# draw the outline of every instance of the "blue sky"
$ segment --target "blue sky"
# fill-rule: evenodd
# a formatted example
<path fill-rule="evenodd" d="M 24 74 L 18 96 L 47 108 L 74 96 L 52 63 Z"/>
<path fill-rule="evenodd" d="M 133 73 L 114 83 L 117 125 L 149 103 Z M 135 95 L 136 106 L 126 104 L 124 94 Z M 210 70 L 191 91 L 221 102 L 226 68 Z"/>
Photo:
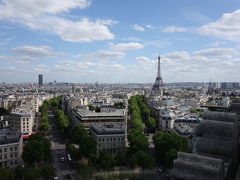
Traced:
<path fill-rule="evenodd" d="M 205 0 L 171 0 L 167 1 L 151 0 L 91 0 L 4 0 L 0 0 L 0 81 L 9 82 L 37 82 L 37 74 L 43 74 L 46 82 L 57 80 L 59 82 L 65 81 L 70 82 L 148 82 L 154 82 L 157 69 L 157 56 L 160 52 L 162 67 L 162 74 L 164 82 L 200 81 L 240 81 L 240 0 L 231 0 L 225 1 L 213 0 L 209 1 Z"/>

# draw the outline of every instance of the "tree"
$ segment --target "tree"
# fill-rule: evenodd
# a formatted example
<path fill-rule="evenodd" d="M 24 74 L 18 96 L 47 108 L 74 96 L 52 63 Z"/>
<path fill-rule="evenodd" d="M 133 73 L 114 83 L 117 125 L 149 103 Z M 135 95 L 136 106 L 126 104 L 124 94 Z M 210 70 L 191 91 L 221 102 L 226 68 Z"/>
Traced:
<path fill-rule="evenodd" d="M 79 166 L 77 170 L 77 173 L 79 177 L 79 179 L 82 179 L 87 180 L 92 179 L 92 175 L 94 171 L 93 167 L 88 166 L 82 163 L 79 163 Z"/>
<path fill-rule="evenodd" d="M 85 142 L 83 142 L 85 137 L 88 135 L 86 129 L 85 131 L 84 125 L 80 124 L 79 125 L 75 125 L 72 132 L 72 139 L 75 144 L 82 144 Z"/>
<path fill-rule="evenodd" d="M 93 105 L 89 104 L 88 107 L 90 111 L 94 111 L 95 109 L 95 107 Z"/>
<path fill-rule="evenodd" d="M 24 178 L 25 168 L 20 166 L 17 166 L 14 170 L 15 179 L 17 179 L 22 180 Z"/>
<path fill-rule="evenodd" d="M 123 102 L 117 102 L 115 103 L 114 104 L 114 108 L 117 109 L 125 109 L 125 106 Z"/>
<path fill-rule="evenodd" d="M 171 149 L 175 149 L 178 153 L 180 151 L 184 152 L 188 152 L 190 151 L 188 147 L 188 143 L 186 138 L 176 135 L 178 134 L 172 133 L 166 133 L 158 131 L 154 136 L 153 139 L 155 146 L 157 156 L 158 154 L 158 159 L 163 162 L 164 162 L 166 155 L 166 153 L 170 151 Z M 171 154 L 173 154 L 173 151 L 171 151 Z"/>
<path fill-rule="evenodd" d="M 115 159 L 116 163 L 116 165 L 122 166 L 126 165 L 127 158 L 127 154 L 125 150 L 119 150 L 116 155 Z"/>
<path fill-rule="evenodd" d="M 96 156 L 96 146 L 97 144 L 95 138 L 91 136 L 89 136 L 83 125 L 77 125 L 75 126 L 74 126 L 72 134 L 72 140 L 74 143 L 79 145 L 79 150 L 80 156 L 83 155 L 86 157 L 90 158 L 91 157 Z"/>
<path fill-rule="evenodd" d="M 43 156 L 42 160 L 46 162 L 52 162 L 53 160 L 53 158 L 51 150 L 51 144 L 47 139 L 43 139 L 42 142 L 42 150 Z"/>
<path fill-rule="evenodd" d="M 101 108 L 97 106 L 95 109 L 96 114 L 97 113 L 101 112 Z"/>
<path fill-rule="evenodd" d="M 29 141 L 24 147 L 23 150 L 22 157 L 25 163 L 29 164 L 27 165 L 32 165 L 36 162 L 40 162 L 41 161 L 43 156 L 41 142 L 34 140 Z"/>
<path fill-rule="evenodd" d="M 72 144 L 68 144 L 70 143 L 66 144 L 66 148 L 67 152 L 71 155 L 72 158 L 80 160 L 81 159 L 81 155 L 78 148 L 77 148 Z"/>
<path fill-rule="evenodd" d="M 55 109 L 54 113 L 56 117 L 57 121 L 57 124 L 60 132 L 63 133 L 68 127 L 70 123 L 69 120 L 62 110 L 58 109 Z"/>
<path fill-rule="evenodd" d="M 25 168 L 24 176 L 24 180 L 36 180 L 40 179 L 40 170 L 36 168 L 32 167 L 27 167 L 29 168 Z"/>
<path fill-rule="evenodd" d="M 40 169 L 40 173 L 44 180 L 53 179 L 53 178 L 55 174 L 55 169 L 51 166 L 53 165 L 48 164 L 44 164 L 44 166 Z"/>
<path fill-rule="evenodd" d="M 79 151 L 80 151 L 82 155 L 85 155 L 83 156 L 90 158 L 88 157 L 95 156 L 96 154 L 96 148 L 97 144 L 96 141 L 93 136 L 85 136 L 84 138 L 84 142 L 83 144 L 79 144 Z"/>
<path fill-rule="evenodd" d="M 145 151 L 143 152 L 148 152 L 149 148 L 149 145 L 146 135 L 145 135 L 141 132 L 140 132 L 137 130 L 131 130 L 128 136 L 128 138 L 130 146 L 129 151 L 130 153 L 134 153 L 140 150 Z"/>
<path fill-rule="evenodd" d="M 14 179 L 14 174 L 9 168 L 5 168 L 1 167 L 0 170 L 0 180 L 14 180 L 15 178 Z"/>
<path fill-rule="evenodd" d="M 48 121 L 41 121 L 40 124 L 39 128 L 40 130 L 45 132 L 46 131 L 50 130 L 50 125 Z"/>
<path fill-rule="evenodd" d="M 143 151 L 139 150 L 141 151 L 136 152 L 135 155 L 135 156 L 137 160 L 137 165 L 141 167 L 143 169 L 150 169 L 152 168 L 154 164 L 154 160 L 152 156 Z"/>
<path fill-rule="evenodd" d="M 113 159 L 110 153 L 106 152 L 107 151 L 104 151 L 100 152 L 99 158 L 97 160 L 97 166 L 99 169 L 108 170 L 112 169 L 114 165 L 115 164 Z"/>
<path fill-rule="evenodd" d="M 175 149 L 170 149 L 166 154 L 164 160 L 164 165 L 169 168 L 173 167 L 173 160 L 177 158 L 177 150 Z"/>
<path fill-rule="evenodd" d="M 128 159 L 128 165 L 130 168 L 134 168 L 137 164 L 137 159 L 134 154 L 133 155 L 132 153 Z"/>
<path fill-rule="evenodd" d="M 31 135 L 28 142 L 24 147 L 23 150 L 22 157 L 25 163 L 31 166 L 32 165 L 37 162 L 43 161 L 48 162 L 52 162 L 51 146 L 51 144 L 48 140 L 43 138 L 41 134 L 37 133 L 38 134 Z"/>
<path fill-rule="evenodd" d="M 42 141 L 43 138 L 41 134 L 39 133 L 35 133 L 37 134 L 32 134 L 29 138 L 28 142 L 29 140 L 29 142 L 34 140 L 38 141 Z"/>
<path fill-rule="evenodd" d="M 152 130 L 154 130 L 156 127 L 156 120 L 154 118 L 150 117 L 148 117 L 147 124 L 148 127 Z"/>

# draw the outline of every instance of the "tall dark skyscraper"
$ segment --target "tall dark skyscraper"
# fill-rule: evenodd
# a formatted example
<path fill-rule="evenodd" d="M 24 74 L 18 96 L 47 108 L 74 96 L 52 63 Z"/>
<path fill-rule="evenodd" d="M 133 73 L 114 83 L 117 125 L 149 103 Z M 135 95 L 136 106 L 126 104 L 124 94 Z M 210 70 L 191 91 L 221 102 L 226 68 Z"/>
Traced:
<path fill-rule="evenodd" d="M 43 76 L 44 75 L 40 74 L 38 76 L 38 85 L 41 86 L 43 85 Z"/>

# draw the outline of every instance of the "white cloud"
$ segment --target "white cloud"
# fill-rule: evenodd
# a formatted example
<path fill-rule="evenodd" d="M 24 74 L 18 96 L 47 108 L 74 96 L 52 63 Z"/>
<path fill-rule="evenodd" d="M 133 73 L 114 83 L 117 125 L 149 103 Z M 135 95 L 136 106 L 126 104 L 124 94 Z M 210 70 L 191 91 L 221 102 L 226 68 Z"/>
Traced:
<path fill-rule="evenodd" d="M 171 33 L 178 32 L 186 32 L 187 30 L 187 29 L 183 27 L 171 26 L 167 26 L 169 27 L 165 27 L 163 30 L 163 32 Z"/>
<path fill-rule="evenodd" d="M 210 48 L 208 49 L 204 49 L 199 51 L 195 51 L 194 54 L 199 56 L 212 57 L 226 58 L 230 58 L 234 56 L 235 55 L 236 55 L 240 54 L 240 52 L 232 48 Z"/>
<path fill-rule="evenodd" d="M 86 0 L 30 0 L 32 1 L 26 0 L 21 1 L 15 0 L 9 1 L 3 0 L 0 6 L 0 19 L 9 20 L 13 22 L 22 24 L 32 29 L 37 30 L 42 30 L 46 31 L 51 34 L 55 34 L 59 36 L 62 40 L 66 41 L 75 42 L 89 42 L 101 40 L 107 40 L 114 39 L 114 33 L 113 35 L 107 27 L 111 25 L 117 23 L 117 22 L 110 19 L 99 19 L 92 21 L 87 18 L 83 18 L 77 21 L 75 21 L 64 18 L 60 15 L 63 13 L 66 13 L 75 8 L 80 8 L 82 9 L 87 7 L 90 5 L 90 1 Z"/>
<path fill-rule="evenodd" d="M 120 51 L 124 51 L 133 50 L 140 49 L 144 48 L 144 45 L 140 43 L 132 42 L 128 43 L 124 43 L 112 44 L 111 42 L 110 47 L 112 50 Z"/>
<path fill-rule="evenodd" d="M 223 45 L 227 44 L 226 43 L 225 41 L 217 41 L 210 43 L 209 46 L 216 47 Z"/>
<path fill-rule="evenodd" d="M 152 29 L 156 28 L 154 26 L 150 25 L 146 25 L 146 28 Z"/>
<path fill-rule="evenodd" d="M 17 47 L 10 49 L 14 52 L 18 54 L 25 55 L 20 58 L 24 59 L 28 59 L 29 60 L 33 58 L 34 57 L 39 57 L 56 56 L 62 56 L 66 54 L 61 52 L 62 53 L 53 52 L 49 51 L 51 50 L 51 47 L 47 46 L 20 46 L 22 47 Z"/>
<path fill-rule="evenodd" d="M 79 71 L 80 68 L 81 70 L 81 72 L 87 72 L 91 71 L 102 72 L 102 73 L 112 71 L 122 71 L 126 70 L 126 66 L 125 68 L 124 66 L 114 62 L 110 63 L 101 61 L 93 63 L 93 62 L 84 61 L 84 62 L 75 61 L 71 60 L 66 60 L 68 61 L 62 61 L 58 64 L 55 64 L 54 67 L 57 71 L 63 71 L 68 72 L 75 71 Z"/>
<path fill-rule="evenodd" d="M 175 52 L 168 53 L 163 55 L 163 57 L 167 59 L 171 59 L 175 61 L 183 61 L 183 62 L 187 60 L 189 60 L 190 56 L 189 58 L 189 53 L 185 51 L 173 51 Z"/>
<path fill-rule="evenodd" d="M 105 60 L 116 59 L 123 58 L 125 55 L 125 53 L 120 51 L 111 51 L 101 50 L 99 51 L 87 54 L 83 54 L 76 56 L 78 57 L 89 60 Z"/>
<path fill-rule="evenodd" d="M 4 46 L 8 44 L 9 44 L 9 42 L 13 40 L 14 38 L 15 40 L 15 36 L 14 36 L 4 39 L 1 43 L 0 41 L 0 46 Z"/>
<path fill-rule="evenodd" d="M 77 8 L 83 9 L 88 7 L 89 5 L 90 7 L 90 1 L 86 0 L 34 0 L 20 0 L 22 1 L 16 0 L 2 0 L 2 2 L 0 6 L 0 17 L 4 18 L 21 17 L 25 18 L 29 18 L 42 14 L 57 14 L 65 12 L 67 12 L 72 9 Z"/>
<path fill-rule="evenodd" d="M 109 30 L 106 25 L 110 25 L 115 23 L 115 21 L 109 20 L 98 20 L 94 22 L 86 18 L 84 18 L 79 21 L 75 22 L 68 20 L 59 19 L 59 20 L 54 28 L 53 26 L 53 32 L 54 32 L 59 35 L 62 40 L 73 42 L 89 42 L 101 40 L 110 40 L 114 39 L 114 34 L 112 34 Z"/>
<path fill-rule="evenodd" d="M 7 60 L 12 59 L 12 56 L 10 56 L 0 55 L 0 60 Z"/>
<path fill-rule="evenodd" d="M 131 26 L 133 27 L 132 28 L 137 31 L 142 32 L 146 31 L 145 30 L 142 26 L 135 24 Z"/>
<path fill-rule="evenodd" d="M 199 28 L 198 31 L 200 34 L 207 35 L 233 41 L 240 42 L 240 9 L 231 13 L 227 13 L 223 14 L 221 18 L 216 21 L 205 25 Z"/>

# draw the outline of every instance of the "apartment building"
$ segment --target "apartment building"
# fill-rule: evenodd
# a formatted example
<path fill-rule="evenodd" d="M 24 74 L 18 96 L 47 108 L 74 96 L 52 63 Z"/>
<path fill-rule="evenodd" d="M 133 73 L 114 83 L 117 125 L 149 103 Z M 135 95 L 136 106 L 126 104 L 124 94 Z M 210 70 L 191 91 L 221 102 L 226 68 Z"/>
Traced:
<path fill-rule="evenodd" d="M 23 144 L 22 133 L 20 132 L 13 132 L 9 130 L 0 130 L 0 167 L 13 167 L 17 166 L 21 164 L 21 160 L 22 148 Z"/>
<path fill-rule="evenodd" d="M 118 151 L 125 148 L 126 142 L 126 134 L 125 127 L 120 125 L 107 125 L 100 124 L 96 125 L 90 126 L 89 132 L 95 139 L 97 143 L 97 156 L 98 156 L 100 151 L 107 151 L 112 154 L 113 158 L 117 153 Z"/>
<path fill-rule="evenodd" d="M 32 109 L 22 108 L 18 108 L 11 111 L 9 118 L 9 121 L 14 131 L 19 131 L 23 133 L 24 134 L 28 134 L 29 136 L 32 132 L 32 129 L 34 124 L 34 120 L 35 114 L 33 110 Z"/>

